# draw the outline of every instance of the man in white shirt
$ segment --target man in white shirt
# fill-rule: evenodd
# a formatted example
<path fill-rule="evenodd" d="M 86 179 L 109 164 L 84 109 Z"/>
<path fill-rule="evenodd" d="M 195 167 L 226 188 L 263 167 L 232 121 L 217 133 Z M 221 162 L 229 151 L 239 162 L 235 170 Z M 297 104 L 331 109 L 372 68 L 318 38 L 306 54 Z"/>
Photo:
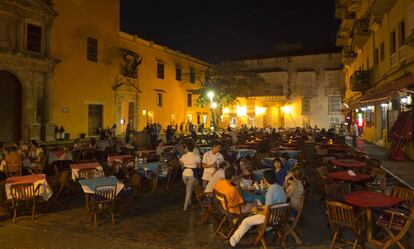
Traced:
<path fill-rule="evenodd" d="M 204 153 L 202 161 L 202 165 L 204 169 L 203 175 L 202 177 L 203 183 L 203 187 L 206 187 L 207 184 L 210 180 L 212 175 L 213 175 L 220 164 L 220 163 L 224 161 L 224 158 L 222 154 L 220 154 L 221 144 L 219 143 L 215 143 L 210 151 Z"/>
<path fill-rule="evenodd" d="M 215 173 L 211 176 L 210 180 L 206 186 L 204 192 L 205 193 L 212 193 L 215 185 L 218 181 L 225 178 L 225 176 L 224 169 L 230 165 L 228 161 L 223 161 L 223 162 L 219 164 L 219 167 Z"/>

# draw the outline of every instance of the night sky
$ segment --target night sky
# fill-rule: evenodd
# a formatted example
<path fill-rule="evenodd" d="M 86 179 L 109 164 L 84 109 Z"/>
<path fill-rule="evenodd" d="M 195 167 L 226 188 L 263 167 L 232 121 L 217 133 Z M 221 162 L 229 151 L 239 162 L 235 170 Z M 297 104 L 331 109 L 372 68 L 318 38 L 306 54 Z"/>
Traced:
<path fill-rule="evenodd" d="M 301 42 L 304 48 L 319 48 L 335 42 L 335 36 L 338 25 L 338 21 L 334 18 L 335 0 L 252 0 L 248 1 L 224 0 L 149 0 L 145 1 L 133 0 L 121 0 L 121 30 L 154 42 L 213 63 L 245 56 L 273 52 L 279 44 L 294 43 Z"/>

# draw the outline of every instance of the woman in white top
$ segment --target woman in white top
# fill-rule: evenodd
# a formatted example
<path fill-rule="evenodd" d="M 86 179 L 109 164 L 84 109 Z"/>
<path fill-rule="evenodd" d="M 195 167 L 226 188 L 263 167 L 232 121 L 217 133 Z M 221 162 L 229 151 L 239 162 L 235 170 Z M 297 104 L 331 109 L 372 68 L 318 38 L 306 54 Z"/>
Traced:
<path fill-rule="evenodd" d="M 193 190 L 193 186 L 196 180 L 194 173 L 196 169 L 200 166 L 200 157 L 194 154 L 193 152 L 195 145 L 191 143 L 187 145 L 187 151 L 180 159 L 180 161 L 184 168 L 184 170 L 182 174 L 182 178 L 186 186 L 186 194 L 185 199 L 184 206 L 183 210 L 186 211 L 188 207 L 191 203 L 191 199 Z"/>

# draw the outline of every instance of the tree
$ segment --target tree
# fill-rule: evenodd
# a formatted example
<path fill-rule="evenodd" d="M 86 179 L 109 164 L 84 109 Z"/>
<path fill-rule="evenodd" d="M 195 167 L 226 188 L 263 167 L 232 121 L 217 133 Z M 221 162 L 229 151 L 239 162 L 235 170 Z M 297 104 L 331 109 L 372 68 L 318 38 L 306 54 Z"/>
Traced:
<path fill-rule="evenodd" d="M 205 80 L 200 88 L 192 91 L 193 93 L 198 95 L 196 105 L 202 107 L 211 105 L 210 100 L 207 94 L 209 91 L 213 91 L 215 95 L 213 101 L 217 104 L 217 108 L 212 108 L 213 126 L 218 128 L 219 118 L 222 113 L 223 108 L 237 103 L 237 98 L 242 97 L 257 96 L 257 89 L 264 89 L 267 85 L 264 79 L 254 72 L 246 68 L 246 66 L 239 63 L 223 63 L 216 66 L 212 71 L 207 73 Z"/>

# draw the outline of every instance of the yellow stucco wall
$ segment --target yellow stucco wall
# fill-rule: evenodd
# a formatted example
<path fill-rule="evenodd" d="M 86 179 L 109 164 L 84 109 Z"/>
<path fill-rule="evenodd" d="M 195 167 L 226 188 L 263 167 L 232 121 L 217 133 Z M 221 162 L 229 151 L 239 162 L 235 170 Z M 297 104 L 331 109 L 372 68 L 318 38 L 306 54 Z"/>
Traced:
<path fill-rule="evenodd" d="M 350 100 L 358 98 L 362 94 L 359 92 L 352 92 L 350 89 L 350 77 L 356 71 L 361 69 L 366 70 L 371 70 L 371 77 L 370 81 L 375 85 L 373 89 L 380 88 L 405 75 L 414 73 L 414 49 L 407 45 L 399 46 L 399 24 L 403 19 L 405 23 L 405 31 L 406 37 L 410 34 L 409 25 L 408 9 L 414 2 L 413 0 L 398 0 L 388 13 L 385 13 L 380 23 L 369 26 L 372 31 L 370 37 L 364 45 L 362 49 L 356 49 L 357 56 L 354 62 L 345 66 L 344 72 L 347 89 L 345 95 L 345 100 Z M 375 106 L 375 118 L 376 124 L 369 127 L 365 126 L 363 135 L 365 139 L 371 142 L 375 142 L 381 145 L 387 146 L 386 139 L 386 130 L 382 130 L 381 125 L 381 103 L 366 104 Z M 379 58 L 379 63 L 374 66 L 374 49 L 380 50 L 381 43 L 384 43 L 384 59 Z M 396 31 L 396 52 L 391 54 L 391 48 L 390 44 L 392 31 Z M 356 15 L 361 18 L 371 11 L 366 5 Z"/>
<path fill-rule="evenodd" d="M 192 123 L 197 124 L 197 114 L 200 115 L 200 121 L 203 122 L 203 115 L 207 115 L 208 122 L 210 113 L 208 108 L 200 108 L 196 106 L 197 95 L 192 95 L 192 107 L 187 107 L 187 98 L 188 90 L 200 88 L 210 65 L 204 62 L 178 52 L 131 35 L 121 32 L 119 35 L 119 41 L 120 47 L 133 51 L 143 57 L 138 73 L 140 94 L 139 118 L 142 122 L 139 122 L 138 129 L 142 129 L 147 123 L 151 121 L 151 114 L 153 122 L 158 122 L 165 126 L 171 124 L 179 124 L 188 120 L 188 115 L 192 115 Z M 157 79 L 157 62 L 162 62 L 164 65 L 165 75 L 164 79 Z M 163 94 L 163 105 L 159 107 L 156 103 L 156 95 L 157 91 Z M 189 77 L 190 73 L 190 68 L 194 68 L 196 75 L 196 79 L 195 83 L 190 83 Z M 182 71 L 182 81 L 176 81 L 176 68 L 178 65 Z"/>
<path fill-rule="evenodd" d="M 103 104 L 103 123 L 104 127 L 110 126 L 115 123 L 114 91 L 110 88 L 115 82 L 118 71 L 118 59 L 117 55 L 119 24 L 119 1 L 109 0 L 99 0 L 77 1 L 70 0 L 66 1 L 55 1 L 55 8 L 58 13 L 54 23 L 51 40 L 52 56 L 60 61 L 56 68 L 53 80 L 52 94 L 53 98 L 52 105 L 52 122 L 59 126 L 63 125 L 66 131 L 77 137 L 81 133 L 87 133 L 88 125 L 88 104 Z M 87 61 L 87 37 L 98 39 L 98 62 Z M 66 108 L 66 112 L 62 112 L 62 108 Z"/>
<path fill-rule="evenodd" d="M 134 129 L 142 130 L 149 120 L 158 123 L 165 127 L 170 124 L 186 122 L 188 115 L 192 115 L 193 124 L 197 122 L 197 114 L 201 116 L 199 121 L 203 122 L 203 115 L 209 115 L 209 110 L 205 108 L 196 108 L 196 102 L 197 96 L 193 96 L 193 107 L 187 107 L 187 90 L 199 88 L 210 65 L 204 62 L 189 56 L 128 34 L 119 31 L 120 5 L 118 0 L 67 0 L 55 2 L 55 8 L 59 15 L 55 18 L 51 40 L 51 55 L 59 60 L 53 79 L 52 94 L 52 114 L 51 122 L 59 126 L 64 126 L 66 132 L 70 133 L 72 138 L 78 137 L 82 133 L 88 134 L 88 104 L 103 104 L 103 129 L 116 124 L 119 132 L 124 132 L 127 123 L 121 124 L 121 119 L 128 115 L 127 109 L 129 101 L 134 103 L 136 121 Z M 140 93 L 136 93 L 127 87 L 115 91 L 114 87 L 122 77 L 121 68 L 123 61 L 122 49 L 133 51 L 143 57 L 138 73 L 138 79 L 131 79 L 132 82 L 138 82 Z M 98 62 L 87 61 L 87 37 L 98 39 Z M 156 73 L 157 60 L 165 63 L 165 80 L 158 79 Z M 156 93 L 155 89 L 160 90 L 163 95 L 163 107 L 156 106 Z M 195 69 L 196 75 L 196 84 L 189 83 L 189 73 L 190 67 Z M 176 80 L 176 64 L 182 67 L 182 82 Z M 116 99 L 123 95 L 124 101 Z"/>

